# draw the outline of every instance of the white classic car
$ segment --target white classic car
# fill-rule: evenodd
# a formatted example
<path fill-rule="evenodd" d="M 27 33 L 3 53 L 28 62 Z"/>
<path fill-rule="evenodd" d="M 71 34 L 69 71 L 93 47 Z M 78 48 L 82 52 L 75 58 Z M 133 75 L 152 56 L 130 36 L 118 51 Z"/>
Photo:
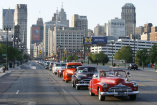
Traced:
<path fill-rule="evenodd" d="M 57 70 L 61 70 L 65 69 L 65 67 L 66 63 L 61 62 L 63 63 L 55 62 L 53 65 L 52 70 L 53 74 L 57 74 Z"/>

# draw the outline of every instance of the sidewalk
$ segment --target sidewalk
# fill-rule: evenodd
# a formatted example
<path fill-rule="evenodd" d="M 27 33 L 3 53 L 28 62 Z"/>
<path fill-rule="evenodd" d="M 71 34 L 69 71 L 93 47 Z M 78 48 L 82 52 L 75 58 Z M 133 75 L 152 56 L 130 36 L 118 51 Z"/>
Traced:
<path fill-rule="evenodd" d="M 98 67 L 100 69 L 111 68 L 113 67 L 110 65 L 104 65 L 104 66 L 101 64 L 96 65 L 98 64 L 91 64 L 83 63 L 83 65 L 88 65 Z M 144 67 L 144 70 L 142 67 L 138 67 L 138 70 L 143 71 L 148 71 L 149 73 L 149 71 L 153 72 L 157 72 L 157 66 L 155 71 L 155 68 L 152 68 Z M 127 64 L 125 68 L 125 66 L 118 66 L 120 67 L 116 66 L 112 68 L 127 69 L 129 68 L 127 68 L 128 66 Z M 133 70 L 133 69 L 132 68 L 132 70 Z"/>
<path fill-rule="evenodd" d="M 4 74 L 2 68 L 0 68 L 0 77 L 1 77 L 7 74 L 8 73 L 12 72 L 14 70 L 20 69 L 20 66 L 16 66 L 15 68 L 7 68 L 9 69 L 5 71 L 5 72 Z"/>

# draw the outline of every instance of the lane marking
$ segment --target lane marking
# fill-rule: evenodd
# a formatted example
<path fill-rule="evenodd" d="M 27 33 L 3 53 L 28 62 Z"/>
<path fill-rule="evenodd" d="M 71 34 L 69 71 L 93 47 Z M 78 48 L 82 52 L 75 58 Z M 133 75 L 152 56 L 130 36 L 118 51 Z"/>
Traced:
<path fill-rule="evenodd" d="M 65 93 L 68 93 L 63 89 L 61 90 Z"/>
<path fill-rule="evenodd" d="M 35 105 L 37 103 L 33 102 L 29 102 L 28 105 Z"/>
<path fill-rule="evenodd" d="M 19 92 L 19 90 L 17 90 L 16 94 L 20 93 Z"/>
<path fill-rule="evenodd" d="M 145 86 L 147 85 L 141 84 L 137 84 L 140 86 Z"/>

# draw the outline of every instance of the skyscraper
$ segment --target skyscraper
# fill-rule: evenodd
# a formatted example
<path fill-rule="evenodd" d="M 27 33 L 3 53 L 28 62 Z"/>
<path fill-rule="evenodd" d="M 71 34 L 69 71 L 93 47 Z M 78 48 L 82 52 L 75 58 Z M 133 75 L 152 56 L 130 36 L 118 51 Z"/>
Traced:
<path fill-rule="evenodd" d="M 31 30 L 31 44 L 37 43 L 38 44 L 42 42 L 43 40 L 43 19 L 42 18 L 38 18 L 37 23 L 38 24 L 32 25 Z"/>
<path fill-rule="evenodd" d="M 117 38 L 121 37 L 125 37 L 125 20 L 116 18 L 114 19 L 109 20 L 106 24 L 106 36 L 113 36 Z"/>
<path fill-rule="evenodd" d="M 44 34 L 43 38 L 44 50 L 44 56 L 48 56 L 49 48 L 51 47 L 50 44 L 50 34 L 51 36 L 50 31 L 52 29 L 54 29 L 54 27 L 62 26 L 63 27 L 69 27 L 69 20 L 66 19 L 66 13 L 64 11 L 63 7 L 62 7 L 60 12 L 58 14 L 58 9 L 57 9 L 55 14 L 54 12 L 54 17 L 52 17 L 52 20 L 44 23 Z"/>
<path fill-rule="evenodd" d="M 122 19 L 126 20 L 125 21 L 126 33 L 126 37 L 130 37 L 130 34 L 135 34 L 136 22 L 136 17 L 135 6 L 131 3 L 127 3 L 122 7 L 121 18 Z"/>
<path fill-rule="evenodd" d="M 72 17 L 72 27 L 73 27 L 79 30 L 84 30 L 86 35 L 84 36 L 87 36 L 88 28 L 88 23 L 87 16 L 79 16 L 78 14 L 74 14 Z"/>
<path fill-rule="evenodd" d="M 21 44 L 26 47 L 27 45 L 27 5 L 25 4 L 18 4 L 15 6 L 14 19 L 14 23 L 15 25 L 19 25 L 20 26 L 20 30 L 19 37 L 21 41 Z"/>
<path fill-rule="evenodd" d="M 3 15 L 2 24 L 3 22 L 2 26 L 3 30 L 6 26 L 8 26 L 12 29 L 13 29 L 14 23 L 14 9 L 9 9 L 11 8 L 7 9 L 3 9 Z"/>

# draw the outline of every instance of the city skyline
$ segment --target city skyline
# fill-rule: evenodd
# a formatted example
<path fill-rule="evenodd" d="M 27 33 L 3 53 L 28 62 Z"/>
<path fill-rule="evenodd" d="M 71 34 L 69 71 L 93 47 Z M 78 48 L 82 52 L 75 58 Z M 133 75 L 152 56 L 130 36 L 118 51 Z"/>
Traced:
<path fill-rule="evenodd" d="M 0 14 L 2 18 L 2 9 L 15 9 L 15 5 L 18 4 L 27 4 L 28 14 L 28 22 L 27 29 L 28 35 L 26 36 L 30 37 L 30 29 L 33 23 L 34 25 L 39 17 L 43 18 L 43 21 L 44 23 L 51 20 L 54 13 L 56 12 L 57 8 L 60 10 L 62 6 L 62 1 L 63 3 L 63 7 L 67 15 L 67 19 L 69 20 L 69 24 L 71 28 L 72 15 L 75 14 L 86 16 L 87 16 L 88 22 L 88 28 L 94 30 L 94 26 L 95 27 L 98 25 L 96 24 L 104 25 L 108 20 L 113 19 L 116 17 L 121 18 L 121 14 L 122 8 L 125 4 L 126 3 L 131 3 L 135 6 L 136 10 L 136 27 L 142 26 L 147 23 L 151 23 L 154 25 L 152 26 L 157 26 L 156 17 L 154 12 L 157 7 L 156 6 L 157 1 L 154 0 L 144 1 L 141 2 L 141 0 L 137 1 L 138 0 L 117 0 L 119 1 L 113 0 L 108 1 L 106 0 L 99 0 L 95 1 L 87 0 L 81 0 L 77 1 L 69 0 L 60 0 L 54 1 L 56 0 L 39 1 L 35 0 L 31 1 L 32 0 L 15 0 L 11 2 L 9 1 L 11 0 L 1 0 L 2 3 L 1 3 L 0 7 L 2 8 L 0 12 Z M 2 19 L 1 17 L 0 19 L 0 30 L 2 27 Z"/>

